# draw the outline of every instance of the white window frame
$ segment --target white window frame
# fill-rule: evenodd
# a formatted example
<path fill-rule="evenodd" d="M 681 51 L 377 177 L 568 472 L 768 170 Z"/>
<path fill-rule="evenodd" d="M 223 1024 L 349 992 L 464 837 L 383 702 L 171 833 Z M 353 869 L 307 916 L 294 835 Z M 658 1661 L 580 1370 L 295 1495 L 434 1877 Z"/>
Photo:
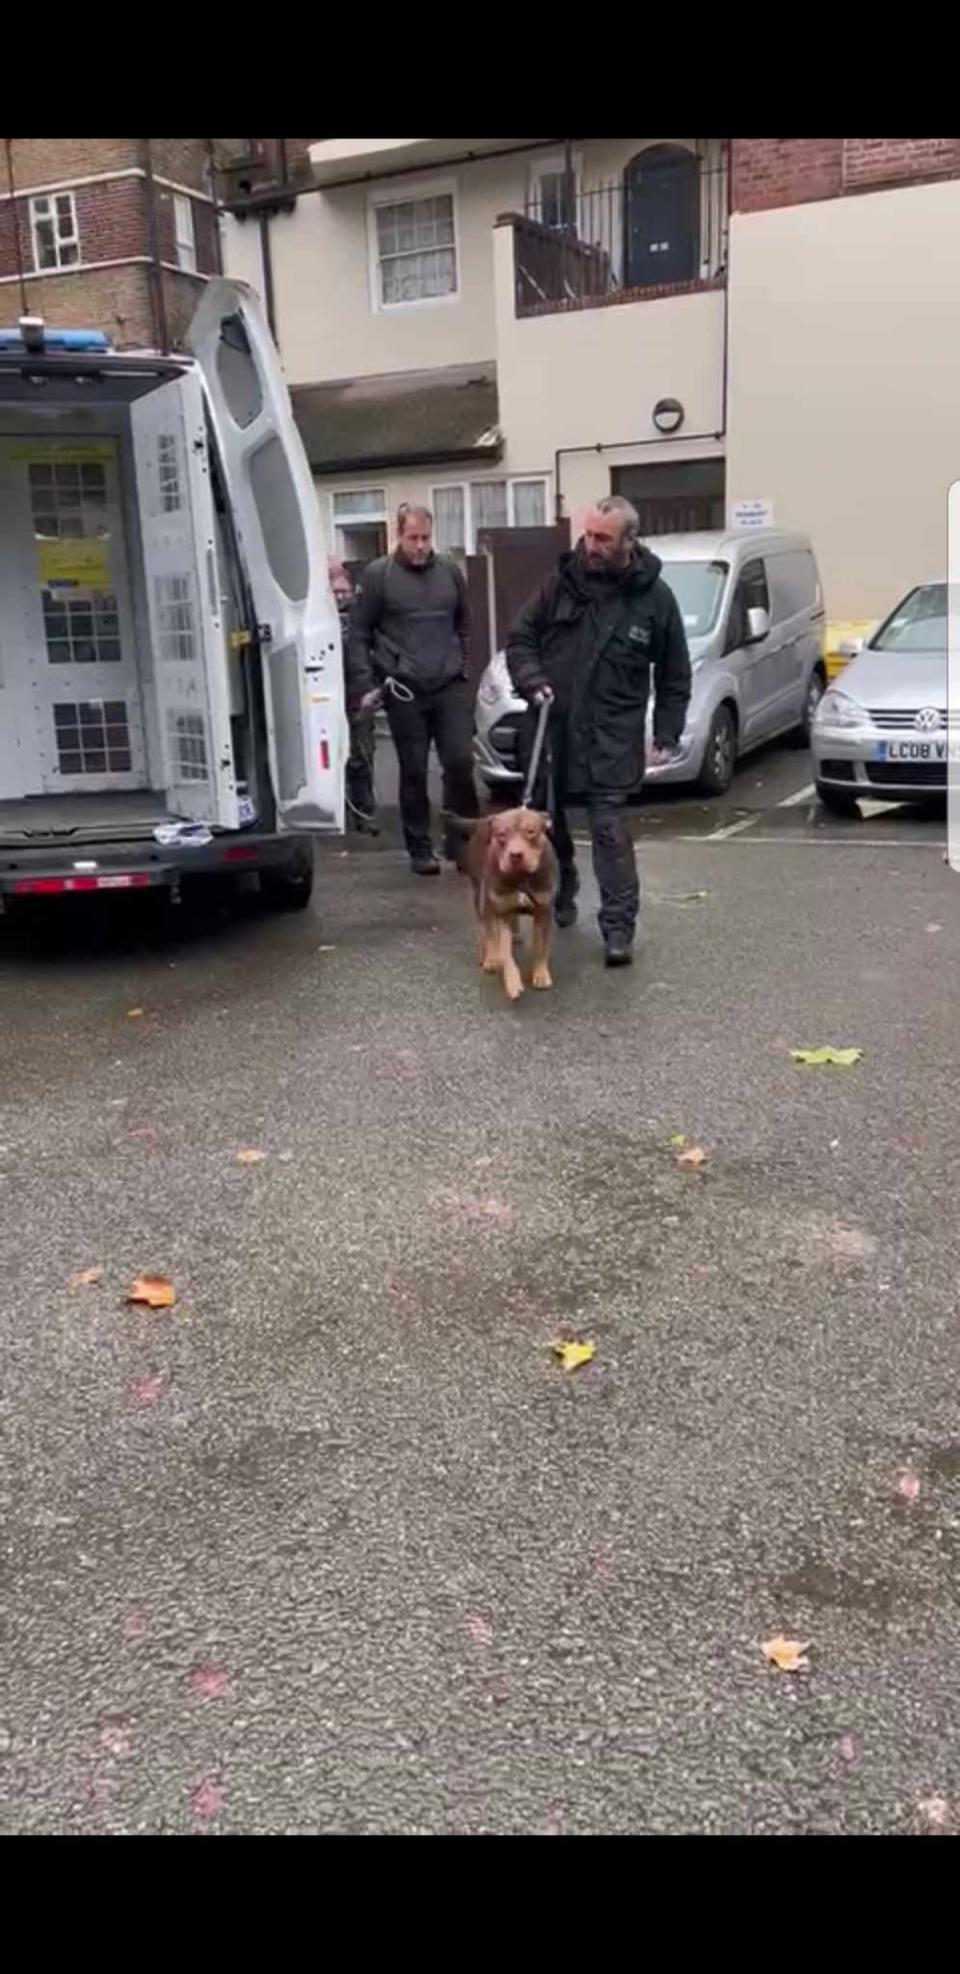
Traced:
<path fill-rule="evenodd" d="M 192 200 L 185 194 L 173 193 L 175 257 L 179 270 L 191 273 L 197 273 L 197 257 L 195 219 Z"/>
<path fill-rule="evenodd" d="M 70 271 L 82 265 L 82 258 L 75 197 L 72 191 L 50 191 L 31 196 L 29 207 L 34 268 L 37 273 L 51 273 L 63 270 Z M 56 259 L 53 266 L 45 265 L 40 258 L 38 231 L 39 225 L 53 223 Z M 70 232 L 61 232 L 61 218 L 57 211 L 57 200 L 68 199 L 70 210 Z M 75 259 L 65 261 L 61 258 L 63 248 L 75 248 Z"/>
<path fill-rule="evenodd" d="M 366 486 L 354 488 L 331 488 L 328 493 L 330 521 L 329 539 L 334 543 L 334 554 L 342 560 L 344 553 L 342 534 L 343 528 L 383 525 L 387 530 L 388 540 L 390 531 L 389 512 L 386 488 Z M 364 492 L 380 492 L 383 497 L 380 509 L 365 508 L 337 513 L 336 500 L 344 500 Z"/>
<path fill-rule="evenodd" d="M 456 489 L 462 492 L 464 500 L 465 532 L 467 538 L 464 552 L 469 555 L 475 554 L 477 531 L 474 518 L 473 488 L 479 485 L 506 482 L 507 496 L 507 528 L 514 528 L 517 524 L 515 518 L 515 488 L 519 485 L 540 484 L 544 492 L 544 525 L 549 527 L 549 474 L 523 473 L 508 476 L 501 472 L 477 477 L 469 481 L 461 480 L 438 482 L 431 487 L 431 508 L 436 511 L 436 496 L 438 492 Z"/>
<path fill-rule="evenodd" d="M 528 207 L 542 206 L 541 182 L 544 177 L 562 174 L 566 167 L 566 158 L 562 151 L 531 159 L 528 195 Z M 575 201 L 579 200 L 583 192 L 583 152 L 572 152 L 571 159 L 573 168 Z"/>
<path fill-rule="evenodd" d="M 457 181 L 453 176 L 437 179 L 426 179 L 381 189 L 369 194 L 367 212 L 368 251 L 371 304 L 374 313 L 390 315 L 406 311 L 445 306 L 458 303 L 461 299 L 462 264 L 458 206 Z M 381 299 L 380 266 L 377 212 L 383 206 L 417 202 L 423 199 L 450 196 L 452 200 L 453 232 L 453 248 L 455 259 L 455 286 L 451 292 L 443 296 L 424 297 L 409 301 L 385 302 Z"/>

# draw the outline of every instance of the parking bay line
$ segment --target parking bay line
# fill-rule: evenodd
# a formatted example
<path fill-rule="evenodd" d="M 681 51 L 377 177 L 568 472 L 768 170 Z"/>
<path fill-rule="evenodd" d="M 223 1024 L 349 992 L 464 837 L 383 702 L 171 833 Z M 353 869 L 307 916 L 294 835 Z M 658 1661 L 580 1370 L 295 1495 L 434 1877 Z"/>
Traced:
<path fill-rule="evenodd" d="M 867 838 L 852 830 L 840 836 L 832 837 L 819 832 L 815 834 L 789 835 L 785 833 L 744 836 L 737 847 L 759 846 L 823 848 L 873 848 L 894 851 L 927 850 L 942 849 L 942 845 L 920 840 L 892 840 L 888 838 Z M 680 835 L 649 840 L 635 839 L 635 846 L 644 852 L 648 849 L 669 845 L 671 849 L 729 840 L 729 831 L 704 835 Z M 573 834 L 575 847 L 589 849 L 593 840 L 585 835 Z"/>
<path fill-rule="evenodd" d="M 816 793 L 815 784 L 810 783 L 781 801 L 777 806 L 786 807 L 799 806 L 815 797 Z"/>

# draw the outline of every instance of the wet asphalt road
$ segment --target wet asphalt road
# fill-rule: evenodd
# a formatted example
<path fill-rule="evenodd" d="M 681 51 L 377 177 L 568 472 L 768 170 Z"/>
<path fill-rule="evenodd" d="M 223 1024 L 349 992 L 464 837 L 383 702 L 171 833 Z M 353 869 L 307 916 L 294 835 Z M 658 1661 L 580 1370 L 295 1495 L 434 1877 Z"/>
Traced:
<path fill-rule="evenodd" d="M 632 973 L 602 972 L 587 881 L 580 927 L 558 939 L 555 992 L 508 1009 L 475 967 L 467 901 L 455 876 L 415 883 L 391 841 L 322 847 L 313 910 L 285 921 L 251 909 L 197 923 L 117 907 L 105 919 L 0 927 L 4 1680 L 0 1719 L 4 1827 L 11 1831 L 880 1832 L 948 1827 L 960 1807 L 957 1613 L 960 1500 L 956 1054 L 957 884 L 940 857 L 942 825 L 890 809 L 849 827 L 776 805 L 804 786 L 804 759 L 777 754 L 742 776 L 721 809 L 665 800 L 637 814 L 647 892 L 643 947 Z M 170 1274 L 180 1297 L 172 1314 L 125 1309 L 126 1284 L 144 1268 Z M 798 1070 L 788 1049 L 829 1042 L 863 1048 L 855 1069 Z M 768 1669 L 760 1646 L 779 1631 L 811 1644 L 807 1674 Z M 568 1377 L 547 1347 L 558 1336 L 593 1340 L 595 1360 Z M 681 1132 L 710 1152 L 701 1171 L 679 1170 L 670 1139 Z M 96 1264 L 103 1283 L 71 1290 L 71 1273 Z"/>

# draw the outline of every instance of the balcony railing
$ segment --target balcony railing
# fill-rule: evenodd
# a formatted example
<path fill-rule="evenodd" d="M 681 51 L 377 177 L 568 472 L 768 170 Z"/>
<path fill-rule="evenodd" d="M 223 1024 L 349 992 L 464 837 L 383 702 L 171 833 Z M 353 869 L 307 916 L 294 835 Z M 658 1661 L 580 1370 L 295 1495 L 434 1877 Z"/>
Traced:
<path fill-rule="evenodd" d="M 552 181 L 552 197 L 529 204 L 525 213 L 514 218 L 517 315 L 574 309 L 716 284 L 726 277 L 729 179 L 726 148 L 718 143 L 700 150 L 660 145 L 639 154 L 618 183 L 578 191 L 562 177 Z"/>

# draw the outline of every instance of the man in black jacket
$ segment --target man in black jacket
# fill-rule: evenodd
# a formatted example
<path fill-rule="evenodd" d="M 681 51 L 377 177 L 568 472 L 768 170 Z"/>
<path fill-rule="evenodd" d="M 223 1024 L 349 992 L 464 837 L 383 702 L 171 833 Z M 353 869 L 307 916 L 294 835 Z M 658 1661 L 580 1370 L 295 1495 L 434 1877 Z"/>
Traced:
<path fill-rule="evenodd" d="M 654 688 L 654 744 L 650 761 L 664 763 L 680 740 L 691 689 L 691 672 L 683 623 L 675 597 L 660 576 L 660 559 L 638 541 L 639 517 L 627 501 L 612 495 L 588 512 L 582 538 L 521 612 L 507 641 L 506 658 L 515 689 L 533 705 L 551 702 L 550 734 L 554 785 L 554 841 L 562 873 L 555 914 L 561 926 L 575 922 L 578 879 L 566 805 L 575 798 L 585 803 L 591 830 L 594 868 L 601 896 L 599 922 L 608 966 L 630 964 L 640 896 L 636 860 L 624 809 L 628 796 L 639 788 L 645 771 L 645 729 L 651 674 Z"/>
<path fill-rule="evenodd" d="M 400 804 L 402 825 L 413 872 L 433 876 L 441 870 L 432 845 L 427 776 L 430 745 L 435 743 L 444 775 L 444 806 L 449 813 L 470 818 L 479 813 L 472 767 L 473 718 L 466 676 L 468 615 L 465 579 L 455 561 L 432 550 L 432 517 L 426 508 L 403 505 L 398 512 L 396 552 L 369 565 L 351 619 L 347 656 L 348 702 L 365 712 L 383 703 L 400 763 Z M 458 861 L 462 847 L 449 833 L 445 849 L 451 861 Z"/>

